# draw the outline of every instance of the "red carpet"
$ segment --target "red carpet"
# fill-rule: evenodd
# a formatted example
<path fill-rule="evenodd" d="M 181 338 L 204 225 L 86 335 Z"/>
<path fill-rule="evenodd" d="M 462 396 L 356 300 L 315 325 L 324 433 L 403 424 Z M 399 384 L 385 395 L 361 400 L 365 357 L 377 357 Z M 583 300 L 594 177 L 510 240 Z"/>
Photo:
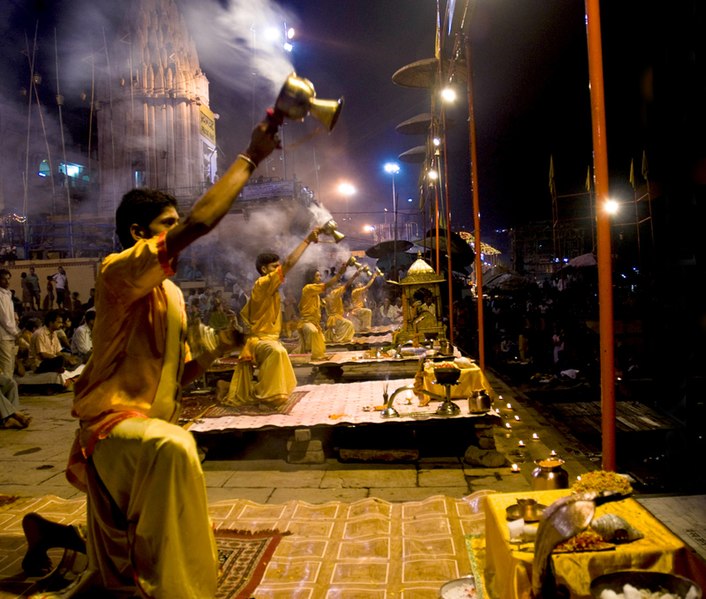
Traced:
<path fill-rule="evenodd" d="M 221 571 L 218 584 L 217 599 L 247 599 L 258 585 L 265 571 L 267 565 L 283 535 L 277 531 L 262 531 L 254 532 L 227 530 L 216 530 L 215 533 Z"/>

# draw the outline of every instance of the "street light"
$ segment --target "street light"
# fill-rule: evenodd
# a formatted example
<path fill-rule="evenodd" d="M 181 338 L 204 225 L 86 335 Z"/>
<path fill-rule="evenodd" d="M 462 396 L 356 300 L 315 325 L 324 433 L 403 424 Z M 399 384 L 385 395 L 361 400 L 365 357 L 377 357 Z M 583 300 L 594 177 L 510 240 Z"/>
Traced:
<path fill-rule="evenodd" d="M 392 162 L 384 164 L 384 169 L 386 173 L 391 175 L 392 181 L 393 220 L 393 229 L 394 249 L 393 256 L 394 276 L 394 280 L 398 280 L 397 257 L 397 241 L 398 237 L 397 218 L 397 201 L 395 185 L 395 176 L 400 172 L 400 168 L 399 164 Z"/>

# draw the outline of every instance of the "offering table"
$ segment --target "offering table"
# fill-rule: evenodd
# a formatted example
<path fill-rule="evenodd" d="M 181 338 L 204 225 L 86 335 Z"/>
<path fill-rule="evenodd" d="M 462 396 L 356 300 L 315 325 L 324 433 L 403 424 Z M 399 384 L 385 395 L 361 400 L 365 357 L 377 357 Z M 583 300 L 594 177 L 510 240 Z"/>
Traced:
<path fill-rule="evenodd" d="M 648 570 L 676 573 L 698 581 L 701 575 L 693 570 L 694 563 L 685 544 L 634 499 L 628 499 L 606 504 L 597 508 L 596 518 L 606 514 L 618 515 L 643 534 L 644 538 L 625 544 L 619 544 L 608 550 L 565 553 L 554 553 L 552 557 L 557 584 L 567 586 L 572 599 L 591 597 L 590 586 L 591 580 L 602 574 L 620 570 Z M 533 556 L 533 541 L 511 544 L 506 514 L 507 508 L 517 503 L 517 498 L 531 498 L 546 506 L 558 499 L 569 494 L 569 489 L 489 495 L 486 499 L 486 561 L 485 574 L 488 596 L 500 599 L 530 599 Z"/>

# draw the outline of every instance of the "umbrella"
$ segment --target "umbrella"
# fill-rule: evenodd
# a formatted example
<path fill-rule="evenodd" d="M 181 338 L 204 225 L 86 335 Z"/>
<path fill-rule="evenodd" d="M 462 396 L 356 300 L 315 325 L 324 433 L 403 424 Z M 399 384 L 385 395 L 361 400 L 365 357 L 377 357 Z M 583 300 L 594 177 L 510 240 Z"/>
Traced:
<path fill-rule="evenodd" d="M 489 289 L 506 290 L 504 291 L 518 290 L 532 285 L 532 282 L 528 279 L 520 275 L 513 273 L 503 273 L 489 281 L 483 279 L 482 283 L 484 288 Z"/>
<path fill-rule="evenodd" d="M 392 82 L 402 87 L 425 88 L 431 88 L 435 83 L 439 75 L 438 62 L 436 58 L 427 58 L 406 65 L 397 70 L 392 76 Z M 459 68 L 454 71 L 457 81 L 461 82 L 465 80 L 465 61 L 456 61 Z M 444 73 L 449 71 L 449 60 L 444 61 Z"/>
<path fill-rule="evenodd" d="M 467 266 L 473 263 L 475 255 L 470 245 L 460 237 L 459 233 L 451 232 L 451 254 L 454 267 L 461 266 Z M 429 250 L 436 250 L 436 237 L 434 231 L 429 231 L 425 238 L 414 241 L 415 245 L 423 246 Z M 440 228 L 439 245 L 440 254 L 446 255 L 447 247 L 446 230 Z"/>
<path fill-rule="evenodd" d="M 365 253 L 368 257 L 375 258 L 382 258 L 396 253 L 400 254 L 405 252 L 412 247 L 412 243 L 405 240 L 390 240 L 381 242 L 367 249 Z"/>
<path fill-rule="evenodd" d="M 586 253 L 570 259 L 567 265 L 572 266 L 578 268 L 585 267 L 596 266 L 597 264 L 596 258 L 593 253 Z"/>
<path fill-rule="evenodd" d="M 394 272 L 395 262 L 398 269 L 402 268 L 406 271 L 416 259 L 416 255 L 399 251 L 397 254 L 389 254 L 377 260 L 377 266 L 384 272 L 393 274 L 394 279 Z"/>
<path fill-rule="evenodd" d="M 404 121 L 396 126 L 396 132 L 407 135 L 422 134 L 429 134 L 432 129 L 432 124 L 438 123 L 438 117 L 433 117 L 431 113 L 422 113 Z M 445 122 L 447 126 L 453 123 L 452 119 L 446 117 Z"/>
<path fill-rule="evenodd" d="M 426 160 L 427 150 L 426 146 L 420 145 L 412 148 L 398 155 L 399 160 L 408 163 L 422 163 Z"/>
<path fill-rule="evenodd" d="M 396 130 L 398 133 L 405 134 L 429 134 L 433 120 L 431 113 L 421 113 L 397 125 Z"/>

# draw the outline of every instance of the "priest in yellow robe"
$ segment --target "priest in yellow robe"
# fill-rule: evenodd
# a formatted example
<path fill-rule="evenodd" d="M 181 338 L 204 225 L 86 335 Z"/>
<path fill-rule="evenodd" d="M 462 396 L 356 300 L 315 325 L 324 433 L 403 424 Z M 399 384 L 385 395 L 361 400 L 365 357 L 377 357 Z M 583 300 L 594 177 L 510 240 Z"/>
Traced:
<path fill-rule="evenodd" d="M 353 323 L 344 316 L 344 304 L 343 300 L 345 293 L 349 290 L 353 283 L 360 274 L 360 268 L 345 284 L 338 285 L 329 291 L 323 300 L 326 308 L 327 318 L 325 336 L 326 342 L 342 344 L 351 342 L 355 333 L 355 329 Z"/>
<path fill-rule="evenodd" d="M 300 341 L 299 353 L 311 353 L 311 361 L 323 360 L 325 356 L 326 345 L 321 323 L 322 318 L 321 305 L 321 297 L 326 291 L 340 280 L 347 266 L 343 264 L 339 271 L 328 281 L 323 283 L 320 271 L 315 269 L 308 272 L 305 279 L 308 283 L 303 287 L 299 305 L 300 323 L 299 329 Z"/>
<path fill-rule="evenodd" d="M 282 328 L 282 314 L 280 290 L 286 275 L 298 261 L 310 243 L 318 241 L 319 228 L 315 228 L 281 264 L 278 254 L 262 253 L 256 258 L 256 268 L 260 276 L 255 283 L 248 301 L 241 311 L 240 315 L 248 330 L 245 344 L 229 385 L 224 381 L 218 381 L 217 398 L 223 403 L 231 405 L 256 404 L 266 404 L 278 406 L 286 402 L 296 386 L 296 378 L 287 351 L 279 340 Z M 257 367 L 257 381 L 253 376 Z"/>
<path fill-rule="evenodd" d="M 378 275 L 377 271 L 372 275 L 367 283 L 358 282 L 351 292 L 351 300 L 350 313 L 356 332 L 365 332 L 370 330 L 372 323 L 372 310 L 366 306 L 368 291 Z"/>

